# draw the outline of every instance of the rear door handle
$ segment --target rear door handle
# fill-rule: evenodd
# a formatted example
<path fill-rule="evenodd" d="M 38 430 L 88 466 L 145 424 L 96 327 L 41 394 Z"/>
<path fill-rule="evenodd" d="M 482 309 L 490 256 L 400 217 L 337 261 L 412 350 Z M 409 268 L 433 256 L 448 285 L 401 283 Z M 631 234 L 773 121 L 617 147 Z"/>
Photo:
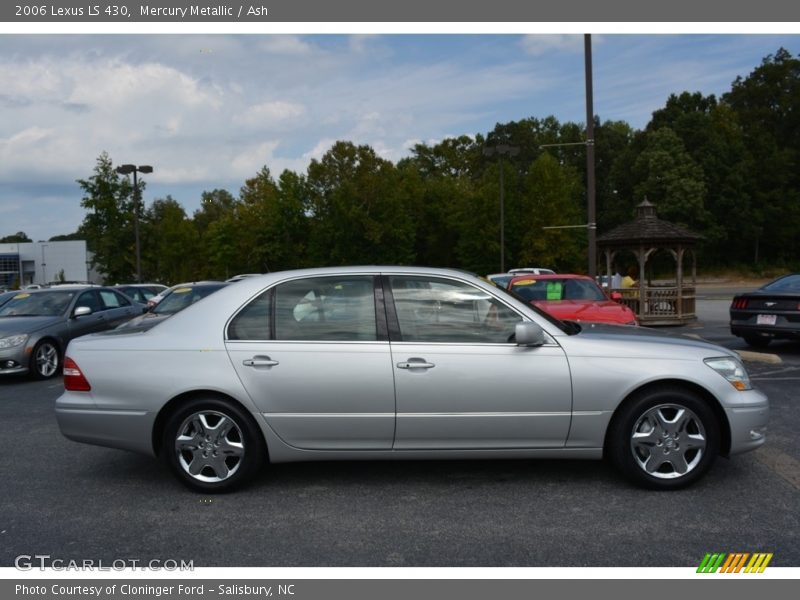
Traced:
<path fill-rule="evenodd" d="M 253 358 L 244 360 L 242 364 L 249 367 L 270 367 L 278 365 L 280 361 L 273 360 L 268 356 L 254 356 Z"/>
<path fill-rule="evenodd" d="M 419 358 L 411 358 L 405 362 L 401 362 L 397 363 L 397 368 L 404 369 L 429 369 L 435 367 L 435 364 L 427 362 L 425 359 Z"/>

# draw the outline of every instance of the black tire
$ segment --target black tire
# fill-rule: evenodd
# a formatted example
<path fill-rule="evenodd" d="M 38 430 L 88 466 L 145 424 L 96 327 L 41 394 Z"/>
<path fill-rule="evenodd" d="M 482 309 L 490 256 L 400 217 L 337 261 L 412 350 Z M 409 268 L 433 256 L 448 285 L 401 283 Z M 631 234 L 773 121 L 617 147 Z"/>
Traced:
<path fill-rule="evenodd" d="M 771 342 L 771 338 L 764 336 L 744 336 L 744 341 L 750 346 L 758 348 L 764 348 L 768 346 Z"/>
<path fill-rule="evenodd" d="M 629 480 L 642 487 L 659 490 L 671 490 L 683 488 L 692 484 L 702 477 L 711 466 L 719 453 L 720 437 L 720 425 L 714 412 L 705 400 L 692 392 L 679 387 L 665 386 L 644 391 L 623 404 L 613 418 L 607 433 L 605 450 L 607 458 Z"/>
<path fill-rule="evenodd" d="M 57 343 L 49 339 L 45 339 L 37 343 L 30 357 L 29 372 L 32 378 L 39 380 L 45 380 L 56 376 L 62 374 L 62 358 L 60 350 Z"/>
<path fill-rule="evenodd" d="M 230 491 L 252 479 L 262 467 L 266 454 L 266 446 L 261 432 L 251 416 L 235 402 L 215 397 L 197 397 L 179 406 L 167 419 L 162 442 L 162 454 L 175 475 L 188 487 L 201 493 L 217 493 Z M 177 442 L 180 434 L 184 439 L 183 449 L 179 451 Z"/>

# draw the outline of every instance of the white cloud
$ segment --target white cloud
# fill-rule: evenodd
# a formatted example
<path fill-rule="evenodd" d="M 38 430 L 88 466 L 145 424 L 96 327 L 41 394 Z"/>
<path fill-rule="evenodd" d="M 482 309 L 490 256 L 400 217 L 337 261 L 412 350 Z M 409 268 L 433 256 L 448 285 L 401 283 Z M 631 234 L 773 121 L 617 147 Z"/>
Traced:
<path fill-rule="evenodd" d="M 312 45 L 295 36 L 289 35 L 268 35 L 258 44 L 261 50 L 270 54 L 283 55 L 305 56 L 313 53 L 314 49 Z"/>
<path fill-rule="evenodd" d="M 532 34 L 523 36 L 521 44 L 526 53 L 533 56 L 540 56 L 551 53 L 558 52 L 576 53 L 584 51 L 584 38 L 582 35 L 566 34 Z"/>
<path fill-rule="evenodd" d="M 232 175 L 243 179 L 252 177 L 265 165 L 269 166 L 274 162 L 273 157 L 274 152 L 280 143 L 276 140 L 269 141 L 252 145 L 240 150 L 236 155 L 231 158 L 230 163 L 232 171 Z"/>
<path fill-rule="evenodd" d="M 351 51 L 355 53 L 363 53 L 370 49 L 370 43 L 379 38 L 380 36 L 373 34 L 357 34 L 349 36 L 349 46 Z"/>
<path fill-rule="evenodd" d="M 285 101 L 270 101 L 251 106 L 245 109 L 242 113 L 235 116 L 234 120 L 239 123 L 255 126 L 271 125 L 277 123 L 293 119 L 306 113 L 306 107 L 302 104 Z"/>

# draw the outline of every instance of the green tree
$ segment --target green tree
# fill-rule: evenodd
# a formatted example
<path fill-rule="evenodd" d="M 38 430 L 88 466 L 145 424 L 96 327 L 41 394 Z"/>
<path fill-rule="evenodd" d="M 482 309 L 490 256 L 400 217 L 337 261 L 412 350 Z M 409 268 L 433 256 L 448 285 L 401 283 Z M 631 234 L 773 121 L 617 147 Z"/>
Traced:
<path fill-rule="evenodd" d="M 181 205 L 169 195 L 164 199 L 156 199 L 147 209 L 142 218 L 141 228 L 143 280 L 173 284 L 193 280 L 200 268 L 198 253 L 198 233 Z"/>
<path fill-rule="evenodd" d="M 665 127 L 646 133 L 646 148 L 639 154 L 634 163 L 631 175 L 635 182 L 634 195 L 636 199 L 646 198 L 658 206 L 658 214 L 665 219 L 681 223 L 698 230 L 705 229 L 709 222 L 709 215 L 705 208 L 705 186 L 703 172 L 687 153 L 680 139 L 671 129 Z"/>
<path fill-rule="evenodd" d="M 84 193 L 80 205 L 88 211 L 78 231 L 87 242 L 88 250 L 93 253 L 92 266 L 102 272 L 107 280 L 113 282 L 124 282 L 132 280 L 135 272 L 134 236 L 132 222 L 132 187 L 126 178 L 120 177 L 114 169 L 111 159 L 105 151 L 98 157 L 92 176 L 77 181 Z"/>
<path fill-rule="evenodd" d="M 0 243 L 28 243 L 33 241 L 25 233 L 20 231 L 15 234 L 10 235 L 0 238 Z"/>
<path fill-rule="evenodd" d="M 781 47 L 776 54 L 767 56 L 755 70 L 745 78 L 739 77 L 734 81 L 730 92 L 723 95 L 723 102 L 733 110 L 741 127 L 744 143 L 750 156 L 745 187 L 755 209 L 752 214 L 743 215 L 742 221 L 746 222 L 752 216 L 757 225 L 751 229 L 755 239 L 751 240 L 753 261 L 758 262 L 764 260 L 786 264 L 797 264 L 797 257 L 800 250 L 797 233 L 800 228 L 800 106 L 800 60 Z"/>
<path fill-rule="evenodd" d="M 318 161 L 312 159 L 307 176 L 310 223 L 309 256 L 312 263 L 321 265 L 393 263 L 405 264 L 413 261 L 414 226 L 407 206 L 396 167 L 390 162 L 381 158 L 368 146 L 356 146 L 350 142 L 338 142 Z"/>
<path fill-rule="evenodd" d="M 61 234 L 53 236 L 48 241 L 65 241 L 84 240 L 84 236 L 80 232 L 76 232 L 68 234 Z"/>
<path fill-rule="evenodd" d="M 701 233 L 706 237 L 700 249 L 706 263 L 728 264 L 732 261 L 744 262 L 749 244 L 742 244 L 742 239 L 753 239 L 760 217 L 756 208 L 752 206 L 750 196 L 745 187 L 749 165 L 748 155 L 741 128 L 735 114 L 729 106 L 718 104 L 714 96 L 706 97 L 699 93 L 685 92 L 679 95 L 670 95 L 664 108 L 655 112 L 647 130 L 654 131 L 667 126 L 680 138 L 686 151 L 702 171 L 706 192 L 705 206 L 711 218 Z M 751 218 L 741 219 L 746 214 Z"/>
<path fill-rule="evenodd" d="M 296 229 L 303 216 L 302 198 L 298 198 L 294 193 L 283 194 L 271 175 L 268 168 L 264 166 L 255 177 L 247 180 L 240 192 L 240 202 L 237 208 L 237 218 L 238 232 L 241 237 L 240 258 L 245 260 L 246 270 L 264 272 L 284 269 L 296 265 L 297 250 L 294 238 L 297 234 Z M 288 188 L 298 181 L 286 174 L 284 180 Z"/>
<path fill-rule="evenodd" d="M 519 264 L 551 267 L 559 271 L 582 271 L 585 267 L 585 249 L 587 241 L 585 230 L 579 229 L 565 229 L 545 230 L 543 227 L 585 224 L 586 215 L 581 206 L 583 188 L 580 175 L 574 167 L 561 165 L 552 154 L 546 153 L 539 156 L 529 168 L 525 182 L 525 193 L 520 200 L 522 208 L 519 218 L 522 236 L 518 259 Z"/>

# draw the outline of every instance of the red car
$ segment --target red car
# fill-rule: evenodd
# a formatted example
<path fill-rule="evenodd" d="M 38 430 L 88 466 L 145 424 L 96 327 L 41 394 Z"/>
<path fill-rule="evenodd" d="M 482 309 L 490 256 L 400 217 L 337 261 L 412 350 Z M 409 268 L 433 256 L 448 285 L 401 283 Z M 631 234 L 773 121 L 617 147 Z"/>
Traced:
<path fill-rule="evenodd" d="M 625 325 L 639 325 L 634 312 L 628 307 L 609 298 L 593 279 L 587 276 L 572 274 L 554 274 L 552 275 L 522 275 L 514 277 L 508 284 L 508 289 L 532 304 L 558 319 L 570 321 L 607 323 Z"/>

